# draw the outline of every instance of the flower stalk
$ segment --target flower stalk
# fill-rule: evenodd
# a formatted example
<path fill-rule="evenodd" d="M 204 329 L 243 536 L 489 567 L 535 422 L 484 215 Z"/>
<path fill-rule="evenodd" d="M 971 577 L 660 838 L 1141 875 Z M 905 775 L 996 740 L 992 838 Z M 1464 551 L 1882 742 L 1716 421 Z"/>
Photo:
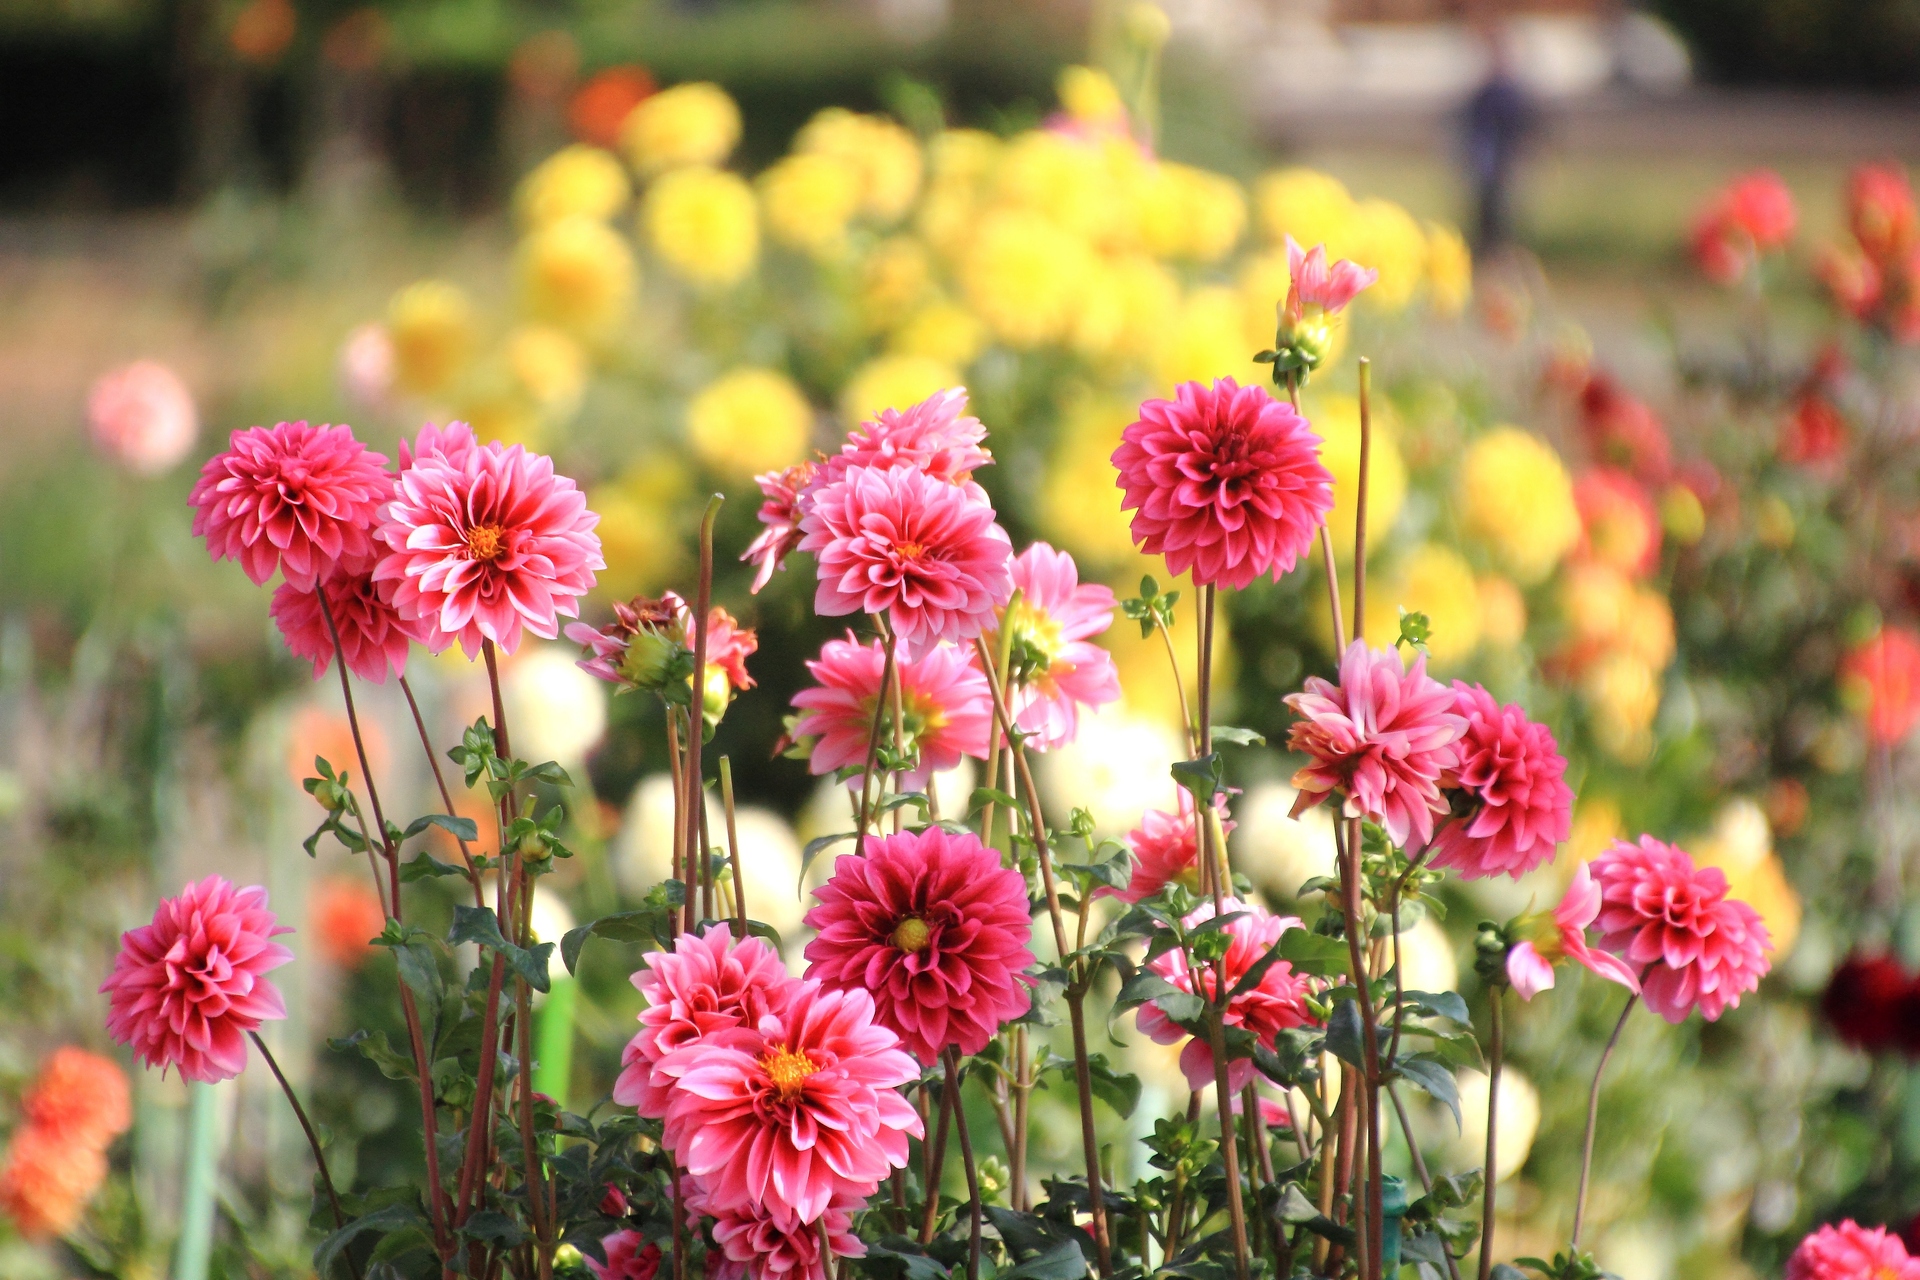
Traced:
<path fill-rule="evenodd" d="M 1584 1220 L 1597 1123 L 1600 1093 L 1603 1074 L 1629 1017 L 1639 1000 L 1639 992 L 1631 992 L 1599 1058 L 1589 1094 L 1581 1167 L 1569 1244 L 1571 1250 L 1577 1251 Z"/>

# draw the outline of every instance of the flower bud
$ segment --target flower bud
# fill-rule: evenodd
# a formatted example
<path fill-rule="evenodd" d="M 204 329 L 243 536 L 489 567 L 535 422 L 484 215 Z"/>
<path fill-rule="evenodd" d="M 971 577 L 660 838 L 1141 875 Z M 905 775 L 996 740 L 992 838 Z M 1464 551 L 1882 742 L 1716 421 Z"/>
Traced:
<path fill-rule="evenodd" d="M 601 1213 L 614 1218 L 624 1217 L 629 1209 L 629 1203 L 622 1191 L 614 1183 L 608 1183 L 598 1206 Z"/>
<path fill-rule="evenodd" d="M 618 670 L 622 680 L 635 688 L 657 691 L 665 687 L 671 678 L 673 669 L 685 647 L 680 640 L 656 630 L 640 630 L 633 636 L 621 658 Z"/>

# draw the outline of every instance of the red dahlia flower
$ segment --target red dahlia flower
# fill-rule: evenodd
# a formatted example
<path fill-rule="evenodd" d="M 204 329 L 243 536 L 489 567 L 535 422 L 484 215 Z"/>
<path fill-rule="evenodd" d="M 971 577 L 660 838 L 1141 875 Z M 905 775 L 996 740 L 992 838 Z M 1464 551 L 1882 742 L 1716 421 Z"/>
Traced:
<path fill-rule="evenodd" d="M 1151 810 L 1144 811 L 1140 826 L 1128 832 L 1123 841 L 1132 855 L 1131 877 L 1125 889 L 1099 888 L 1093 896 L 1111 896 L 1128 903 L 1136 903 L 1157 893 L 1172 881 L 1179 880 L 1191 888 L 1198 886 L 1198 837 L 1191 794 L 1182 790 L 1178 796 L 1179 813 Z M 1235 824 L 1225 818 L 1226 795 L 1215 796 L 1215 806 L 1221 813 L 1223 834 L 1233 831 Z"/>
<path fill-rule="evenodd" d="M 1583 525 L 1579 555 L 1608 565 L 1632 576 L 1645 576 L 1658 566 L 1662 537 L 1659 514 L 1645 488 L 1631 473 L 1602 465 L 1585 471 L 1574 484 L 1574 499 Z"/>
<path fill-rule="evenodd" d="M 1920 210 L 1916 209 L 1915 197 L 1906 175 L 1898 166 L 1887 164 L 1864 164 L 1855 169 L 1849 180 L 1848 199 L 1850 229 L 1863 252 L 1876 263 L 1887 263 L 1902 257 L 1920 241 Z"/>
<path fill-rule="evenodd" d="M 1469 880 L 1504 873 L 1516 879 L 1552 858 L 1557 846 L 1571 835 L 1572 790 L 1564 781 L 1566 763 L 1550 730 L 1528 718 L 1518 705 L 1499 705 L 1483 687 L 1454 682 L 1454 711 L 1466 721 L 1466 730 L 1457 743 L 1457 784 L 1473 798 L 1475 810 L 1446 825 L 1435 838 L 1434 866 L 1454 869 Z"/>
<path fill-rule="evenodd" d="M 1898 1047 L 1903 1029 L 1902 1018 L 1915 983 L 1901 966 L 1890 957 L 1851 955 L 1835 969 L 1819 1002 L 1823 1014 L 1841 1041 L 1871 1053 Z"/>
<path fill-rule="evenodd" d="M 1892 745 L 1905 739 L 1920 719 L 1920 638 L 1903 626 L 1885 626 L 1869 640 L 1849 652 L 1840 666 L 1841 685 L 1861 707 L 1870 739 L 1878 745 Z"/>

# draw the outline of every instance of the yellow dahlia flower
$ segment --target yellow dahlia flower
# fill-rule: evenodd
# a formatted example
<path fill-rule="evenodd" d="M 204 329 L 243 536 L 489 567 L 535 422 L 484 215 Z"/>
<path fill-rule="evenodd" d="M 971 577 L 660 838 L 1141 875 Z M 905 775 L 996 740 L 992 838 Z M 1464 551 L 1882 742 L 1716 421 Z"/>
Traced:
<path fill-rule="evenodd" d="M 938 391 L 960 385 L 962 380 L 954 367 L 936 359 L 906 355 L 882 355 L 868 362 L 855 372 L 843 388 L 839 401 L 842 417 L 851 424 L 872 418 L 883 408 L 906 409 Z"/>
<path fill-rule="evenodd" d="M 544 411 L 558 418 L 570 417 L 577 408 L 585 388 L 588 366 L 586 353 L 569 335 L 546 325 L 522 325 L 509 334 L 505 349 L 506 363 L 519 387 Z"/>
<path fill-rule="evenodd" d="M 1096 242 L 1104 242 L 1133 216 L 1129 202 L 1115 197 L 1105 148 L 1043 129 L 1021 134 L 1008 143 L 997 174 L 996 195 L 1001 202 L 1038 213 L 1064 229 Z"/>
<path fill-rule="evenodd" d="M 1366 601 L 1366 636 L 1375 645 L 1388 645 L 1399 635 L 1400 609 L 1427 614 L 1431 625 L 1430 652 L 1435 663 L 1447 663 L 1470 657 L 1481 640 L 1481 612 L 1478 588 L 1471 568 L 1455 550 L 1427 542 L 1400 558 L 1383 574 L 1370 573 Z"/>
<path fill-rule="evenodd" d="M 1231 376 L 1243 384 L 1261 384 L 1269 378 L 1268 367 L 1254 362 L 1246 340 L 1244 309 L 1238 292 L 1225 286 L 1207 286 L 1194 290 L 1183 302 L 1157 350 L 1156 365 L 1159 387 L 1166 393 L 1182 381 L 1210 382 L 1219 376 Z"/>
<path fill-rule="evenodd" d="M 1104 128 L 1125 129 L 1127 116 L 1125 105 L 1113 80 L 1105 71 L 1084 66 L 1070 65 L 1062 69 L 1056 79 L 1056 90 L 1061 105 L 1066 114 L 1082 124 Z"/>
<path fill-rule="evenodd" d="M 1110 564 L 1128 563 L 1134 555 L 1129 516 L 1120 507 L 1111 455 L 1119 445 L 1122 431 L 1135 417 L 1134 407 L 1125 401 L 1082 393 L 1071 396 L 1063 412 L 1054 453 L 1043 473 L 1044 498 L 1039 511 L 1047 535 L 1077 555 Z"/>
<path fill-rule="evenodd" d="M 1460 472 L 1460 507 L 1466 531 L 1487 545 L 1515 579 L 1523 585 L 1541 582 L 1579 538 L 1581 527 L 1570 480 L 1558 454 L 1546 443 L 1516 426 L 1498 426 L 1470 444 Z"/>
<path fill-rule="evenodd" d="M 667 505 L 647 501 L 618 484 L 595 487 L 588 495 L 589 506 L 600 517 L 596 529 L 608 567 L 597 575 L 599 592 L 614 600 L 655 592 L 672 581 L 682 555 L 679 535 Z"/>
<path fill-rule="evenodd" d="M 1359 402 L 1354 396 L 1335 393 L 1316 393 L 1303 403 L 1303 409 L 1314 431 L 1322 437 L 1321 460 L 1334 478 L 1334 507 L 1328 518 L 1328 528 L 1336 554 L 1344 563 L 1350 561 L 1354 552 L 1360 456 Z M 1384 412 L 1384 403 L 1375 398 L 1369 457 L 1367 532 L 1368 548 L 1381 548 L 1400 511 L 1406 495 L 1408 473 L 1392 424 Z"/>
<path fill-rule="evenodd" d="M 910 209 L 922 183 L 923 161 L 920 145 L 912 133 L 892 120 L 833 107 L 822 110 L 801 130 L 794 143 L 795 153 L 830 155 L 847 163 L 859 177 L 859 211 L 883 223 L 895 222 Z"/>
<path fill-rule="evenodd" d="M 1515 647 L 1524 639 L 1528 620 L 1527 607 L 1523 595 L 1511 581 L 1496 575 L 1479 578 L 1477 585 L 1480 614 L 1481 638 L 1492 647 L 1503 650 Z"/>
<path fill-rule="evenodd" d="M 862 266 L 859 298 L 862 319 L 870 330 L 890 329 L 914 309 L 928 293 L 932 278 L 932 268 L 926 246 L 913 236 L 899 235 L 883 241 L 867 256 Z"/>
<path fill-rule="evenodd" d="M 775 370 L 748 367 L 731 370 L 694 395 L 687 412 L 687 436 L 694 453 L 713 471 L 742 479 L 768 470 L 783 470 L 806 457 L 814 415 L 806 399 L 794 382 Z"/>
<path fill-rule="evenodd" d="M 1253 193 L 1260 230 L 1269 243 L 1279 245 L 1289 234 L 1306 249 L 1321 243 L 1328 244 L 1331 256 L 1333 244 L 1342 242 L 1354 209 L 1354 201 L 1344 185 L 1331 176 L 1311 169 L 1294 167 L 1271 171 L 1257 180 Z"/>
<path fill-rule="evenodd" d="M 1147 255 L 1135 253 L 1109 257 L 1096 255 L 1094 268 L 1088 278 L 1072 334 L 1074 348 L 1092 357 L 1139 364 L 1152 360 L 1164 339 L 1168 317 L 1177 314 L 1181 300 L 1177 281 L 1163 265 Z"/>
<path fill-rule="evenodd" d="M 1665 596 L 1656 590 L 1642 585 L 1635 588 L 1627 600 L 1619 641 L 1623 648 L 1641 659 L 1657 672 L 1664 670 L 1671 661 L 1675 651 L 1674 622 L 1669 602 Z"/>
<path fill-rule="evenodd" d="M 398 291 L 389 302 L 387 329 L 392 348 L 396 383 L 405 390 L 422 396 L 442 392 L 464 370 L 475 345 L 475 324 L 471 303 L 462 289 L 444 280 L 424 280 Z"/>
<path fill-rule="evenodd" d="M 1471 251 L 1457 229 L 1430 221 L 1426 226 L 1427 285 L 1434 309 L 1445 315 L 1458 315 L 1464 310 L 1472 294 L 1473 270 Z"/>
<path fill-rule="evenodd" d="M 643 209 L 644 232 L 653 251 L 679 276 L 697 285 L 721 287 L 736 284 L 752 272 L 758 258 L 759 236 L 756 206 L 752 190 L 744 180 L 730 172 L 699 165 L 688 165 L 663 174 L 648 190 Z"/>
<path fill-rule="evenodd" d="M 973 313 L 951 302 L 939 301 L 922 307 L 907 318 L 892 335 L 887 347 L 894 354 L 927 358 L 955 368 L 963 368 L 971 363 L 984 347 L 987 338 L 985 326 Z"/>
<path fill-rule="evenodd" d="M 1593 728 L 1596 739 L 1608 754 L 1628 765 L 1642 764 L 1651 753 L 1653 745 L 1651 726 L 1659 705 L 1661 693 L 1656 672 L 1635 655 L 1622 651 L 1606 654 L 1588 670 L 1582 681 L 1581 691 L 1594 715 Z"/>
<path fill-rule="evenodd" d="M 1770 934 L 1775 963 L 1791 950 L 1801 924 L 1802 908 L 1800 898 L 1787 881 L 1773 847 L 1771 826 L 1761 806 L 1748 797 L 1737 797 L 1724 803 L 1716 813 L 1711 831 L 1686 842 L 1698 865 L 1718 867 L 1727 878 L 1730 896 L 1748 903 L 1759 913 Z"/>
<path fill-rule="evenodd" d="M 1409 304 L 1426 280 L 1428 240 L 1419 223 L 1402 206 L 1380 198 L 1365 198 L 1354 205 L 1344 233 L 1329 243 L 1329 255 L 1348 258 L 1362 266 L 1379 270 L 1379 280 L 1361 295 L 1363 302 L 1390 311 L 1399 311 Z"/>
<path fill-rule="evenodd" d="M 1146 171 L 1137 203 L 1141 234 L 1147 249 L 1158 256 L 1207 263 L 1220 261 L 1236 246 L 1245 228 L 1247 216 L 1246 198 L 1238 183 L 1227 177 L 1189 166 L 1164 162 Z"/>
<path fill-rule="evenodd" d="M 861 202 L 861 176 L 846 160 L 827 154 L 791 154 L 767 169 L 759 179 L 761 203 L 769 233 L 781 243 L 820 258 L 836 255 L 844 247 L 846 231 Z"/>
<path fill-rule="evenodd" d="M 514 196 L 516 219 L 524 229 L 536 228 L 566 217 L 581 216 L 603 220 L 611 218 L 623 208 L 632 194 L 628 175 L 614 156 L 599 148 L 575 143 L 556 152 L 523 177 Z"/>
<path fill-rule="evenodd" d="M 1085 240 L 1030 210 L 1005 209 L 989 214 L 981 223 L 959 266 L 960 282 L 970 305 L 996 335 L 1013 347 L 1030 348 L 1065 337 L 1075 320 L 1084 284 L 1094 268 L 1092 251 Z"/>
<path fill-rule="evenodd" d="M 641 101 L 622 123 L 619 144 L 635 169 L 644 174 L 653 174 L 678 165 L 691 164 L 717 165 L 726 159 L 741 137 L 741 115 L 732 98 L 718 85 L 705 82 L 690 82 L 659 92 Z"/>
<path fill-rule="evenodd" d="M 518 280 L 523 305 L 530 315 L 577 333 L 595 333 L 623 317 L 636 287 L 638 272 L 627 242 L 598 220 L 576 216 L 555 221 L 529 234 L 518 249 Z"/>
<path fill-rule="evenodd" d="M 1562 613 L 1576 642 L 1591 647 L 1609 646 L 1625 631 L 1633 605 L 1635 586 L 1618 568 L 1598 562 L 1580 561 L 1568 567 L 1558 587 Z"/>

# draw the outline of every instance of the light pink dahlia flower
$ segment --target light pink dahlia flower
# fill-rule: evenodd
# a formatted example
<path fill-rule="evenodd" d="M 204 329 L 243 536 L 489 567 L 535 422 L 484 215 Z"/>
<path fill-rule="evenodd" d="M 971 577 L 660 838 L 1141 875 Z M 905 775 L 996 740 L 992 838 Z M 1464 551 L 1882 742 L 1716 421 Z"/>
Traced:
<path fill-rule="evenodd" d="M 1117 670 L 1109 652 L 1089 640 L 1110 627 L 1115 605 L 1114 593 L 1104 585 L 1080 582 L 1073 557 L 1037 541 L 1011 561 L 1012 581 L 1019 598 L 1003 609 L 987 636 L 989 652 L 998 653 L 1003 628 L 1011 627 L 1014 725 L 1030 737 L 1027 745 L 1042 750 L 1071 742 L 1078 735 L 1080 707 L 1098 707 L 1117 700 L 1121 692 Z"/>
<path fill-rule="evenodd" d="M 660 1270 L 662 1252 L 658 1245 L 645 1239 L 640 1232 L 629 1229 L 616 1232 L 601 1239 L 601 1246 L 607 1257 L 604 1264 L 594 1261 L 590 1256 L 586 1260 L 587 1268 L 597 1280 L 654 1280 Z"/>
<path fill-rule="evenodd" d="M 974 836 L 930 828 L 867 841 L 865 856 L 839 856 L 829 881 L 812 892 L 819 902 L 804 918 L 818 935 L 806 945 L 807 975 L 829 989 L 857 989 L 872 993 L 878 1022 L 898 1033 L 905 1047 L 928 1066 L 936 1063 L 945 1047 L 957 1045 L 963 1054 L 977 1054 L 1006 1022 L 1029 1009 L 1031 910 L 1024 875 L 1001 865 L 999 854 Z"/>
<path fill-rule="evenodd" d="M 915 660 L 896 660 L 902 695 L 903 747 L 918 753 L 918 767 L 904 779 L 909 789 L 923 789 L 932 773 L 955 768 L 963 756 L 986 758 L 992 731 L 992 700 L 986 678 L 972 663 L 972 655 L 950 645 L 937 645 Z M 806 663 L 818 686 L 796 693 L 792 703 L 800 712 L 790 731 L 796 740 L 812 740 L 809 770 L 819 776 L 865 762 L 885 665 L 884 649 L 878 639 L 862 646 L 850 633 L 846 639 L 827 641 L 818 659 Z"/>
<path fill-rule="evenodd" d="M 237 560 L 253 582 L 264 585 L 278 568 L 289 583 L 304 591 L 331 574 L 338 564 L 362 562 L 377 553 L 372 534 L 381 506 L 394 494 L 393 478 L 384 470 L 385 456 L 370 452 L 345 425 L 312 427 L 305 422 L 281 423 L 272 428 L 254 427 L 231 433 L 228 449 L 207 461 L 188 498 L 195 511 L 191 532 L 205 537 L 212 558 Z"/>
<path fill-rule="evenodd" d="M 819 1219 L 804 1223 L 761 1206 L 715 1207 L 704 1187 L 698 1184 L 686 1198 L 688 1212 L 712 1217 L 717 1253 L 709 1252 L 707 1280 L 828 1280 L 828 1267 L 820 1256 L 820 1237 L 823 1224 L 834 1257 L 864 1257 L 867 1247 L 852 1231 L 852 1214 L 864 1207 L 864 1197 L 844 1190 L 836 1193 Z"/>
<path fill-rule="evenodd" d="M 1548 916 L 1535 917 L 1527 924 L 1528 937 L 1509 949 L 1506 968 L 1510 982 L 1525 1001 L 1555 985 L 1554 966 L 1561 958 L 1571 958 L 1594 973 L 1637 992 L 1640 987 L 1632 969 L 1612 954 L 1591 950 L 1584 934 L 1601 910 L 1602 896 L 1587 863 L 1580 863 L 1562 900 Z"/>
<path fill-rule="evenodd" d="M 269 609 L 291 653 L 312 663 L 316 680 L 324 675 L 335 657 L 335 646 L 320 604 L 320 592 L 325 592 L 348 669 L 370 683 L 383 684 L 389 672 L 404 674 L 410 643 L 425 638 L 421 622 L 403 618 L 392 602 L 394 584 L 374 582 L 370 566 L 353 573 L 343 568 L 324 583 L 304 592 L 285 582 L 275 590 Z"/>
<path fill-rule="evenodd" d="M 1275 961 L 1254 988 L 1230 999 L 1225 1016 L 1225 1025 L 1244 1028 L 1270 1047 L 1278 1031 L 1312 1022 L 1304 997 L 1311 992 L 1307 976 L 1294 974 L 1288 961 Z M 1229 897 L 1223 899 L 1224 914 L 1246 913 L 1224 925 L 1231 939 L 1224 961 L 1225 977 L 1229 990 L 1271 950 L 1286 930 L 1302 927 L 1299 918 L 1276 916 L 1261 906 Z M 1214 1061 L 1209 1043 L 1190 1034 L 1150 1003 L 1139 1008 L 1135 1020 L 1140 1031 L 1158 1044 L 1174 1044 L 1187 1037 L 1178 1062 L 1191 1088 L 1197 1092 L 1215 1084 Z M 1149 968 L 1180 990 L 1213 1000 L 1216 989 L 1216 970 L 1210 965 L 1200 967 L 1198 982 L 1182 951 L 1176 948 L 1149 962 Z M 1236 1093 L 1253 1080 L 1254 1064 L 1244 1057 L 1228 1064 L 1229 1087 Z M 1214 917 L 1214 903 L 1206 901 L 1183 921 L 1190 929 Z"/>
<path fill-rule="evenodd" d="M 182 381 L 168 366 L 153 360 L 140 360 L 101 376 L 88 392 L 87 412 L 94 443 L 106 455 L 137 474 L 154 475 L 167 471 L 183 459 L 198 434 L 198 419 L 192 396 Z"/>
<path fill-rule="evenodd" d="M 727 1033 L 697 1047 L 670 1098 L 663 1138 L 687 1171 L 704 1182 L 712 1211 L 759 1207 L 780 1223 L 818 1220 L 839 1194 L 869 1195 L 884 1176 L 908 1163 L 909 1139 L 923 1134 L 920 1116 L 897 1090 L 920 1073 L 892 1030 L 874 1022 L 874 1000 L 863 990 L 829 991 L 810 981 L 801 982 L 782 1011 L 763 1015 L 754 1027 Z"/>
<path fill-rule="evenodd" d="M 1296 307 L 1317 307 L 1329 315 L 1340 313 L 1361 291 L 1378 281 L 1378 269 L 1363 268 L 1348 260 L 1329 261 L 1325 244 L 1316 244 L 1311 251 L 1306 251 L 1288 235 L 1286 239 L 1291 281 L 1289 303 Z"/>
<path fill-rule="evenodd" d="M 814 485 L 816 490 L 845 478 L 850 469 L 863 466 L 883 470 L 903 468 L 921 471 L 942 482 L 966 488 L 983 502 L 986 494 L 970 478 L 974 471 L 993 462 L 992 455 L 982 444 L 988 432 L 977 418 L 965 414 L 969 396 L 963 386 L 941 391 L 905 410 L 883 409 L 875 420 L 864 422 L 850 433 L 840 453 L 827 459 Z"/>
<path fill-rule="evenodd" d="M 1883 1227 L 1868 1229 L 1849 1219 L 1837 1225 L 1824 1225 L 1804 1238 L 1787 1261 L 1784 1280 L 1920 1280 L 1920 1261 L 1910 1257 L 1900 1237 Z"/>
<path fill-rule="evenodd" d="M 247 1034 L 266 1021 L 287 1016 L 282 998 L 266 973 L 293 960 L 291 951 L 271 939 L 289 931 L 267 907 L 267 890 L 258 886 L 239 889 L 217 875 L 187 885 L 177 897 L 160 901 L 151 923 L 124 933 L 112 973 L 99 989 L 111 998 L 107 1029 L 116 1041 L 130 1046 L 146 1066 L 177 1066 L 186 1079 L 211 1083 L 239 1075 L 247 1061 Z"/>
<path fill-rule="evenodd" d="M 920 470 L 855 467 L 839 481 L 818 488 L 800 523 L 805 534 L 799 548 L 815 554 L 819 578 L 814 608 L 822 615 L 886 614 L 904 655 L 915 659 L 943 639 L 963 644 L 981 633 L 1011 594 L 1011 543 L 983 496 L 940 480 Z"/>
<path fill-rule="evenodd" d="M 397 452 L 399 469 L 403 472 L 425 459 L 437 456 L 456 466 L 463 465 L 466 457 L 480 447 L 469 424 L 454 419 L 443 427 L 430 422 L 424 423 L 411 445 L 404 438 L 399 441 Z"/>
<path fill-rule="evenodd" d="M 1128 832 L 1123 841 L 1133 856 L 1132 874 L 1126 889 L 1101 888 L 1095 891 L 1094 897 L 1110 896 L 1131 904 L 1160 892 L 1170 881 L 1179 880 L 1194 889 L 1198 881 L 1198 836 L 1191 795 L 1183 790 L 1178 797 L 1179 813 L 1151 810 L 1144 811 L 1140 826 Z M 1223 834 L 1233 831 L 1235 824 L 1225 817 L 1226 796 L 1218 795 L 1214 804 L 1221 814 Z"/>
<path fill-rule="evenodd" d="M 1465 731 L 1457 743 L 1456 784 L 1472 798 L 1475 809 L 1446 825 L 1435 839 L 1432 866 L 1457 870 L 1464 878 L 1473 879 L 1504 873 L 1516 878 L 1552 859 L 1557 845 L 1569 838 L 1573 792 L 1564 780 L 1566 763 L 1549 728 L 1529 719 L 1519 705 L 1500 705 L 1482 686 L 1454 682 L 1454 711 L 1466 721 Z"/>
<path fill-rule="evenodd" d="M 577 598 L 591 589 L 604 562 L 594 528 L 598 520 L 571 479 L 556 475 L 548 457 L 495 444 L 417 454 L 401 476 L 380 535 L 390 549 L 375 569 L 375 580 L 396 582 L 394 602 L 403 614 L 426 623 L 425 644 L 436 654 L 457 641 L 471 659 L 489 639 L 509 654 L 518 647 L 523 629 L 546 639 L 557 636 L 559 615 L 577 616 Z"/>
<path fill-rule="evenodd" d="M 1457 744 L 1468 722 L 1454 711 L 1454 692 L 1426 675 L 1424 653 L 1405 669 L 1396 649 L 1375 650 L 1356 639 L 1342 658 L 1339 684 L 1309 676 L 1302 691 L 1284 699 L 1301 718 L 1290 730 L 1288 747 L 1311 758 L 1294 776 L 1292 784 L 1301 791 L 1295 810 L 1309 807 L 1336 790 L 1345 793 L 1344 816 L 1365 818 L 1383 826 L 1397 846 L 1418 848 L 1432 838 L 1434 817 L 1449 808 L 1440 788 L 1441 777 L 1458 764 Z"/>
<path fill-rule="evenodd" d="M 1617 841 L 1590 864 L 1603 898 L 1596 924 L 1602 932 L 1601 944 L 1639 971 L 1646 1004 L 1671 1023 L 1679 1023 L 1696 1009 L 1709 1021 L 1717 1020 L 1728 1007 L 1737 1007 L 1743 994 L 1753 991 L 1769 968 L 1770 937 L 1757 912 L 1747 904 L 1728 897 L 1727 879 L 1719 868 L 1698 868 L 1685 851 L 1643 834 L 1636 843 Z"/>
<path fill-rule="evenodd" d="M 749 591 L 755 595 L 766 586 L 774 572 L 783 567 L 785 558 L 799 545 L 803 494 L 814 481 L 819 465 L 813 462 L 803 462 L 782 471 L 771 471 L 754 476 L 764 498 L 756 517 L 765 526 L 739 559 L 756 565 L 756 575 Z"/>
<path fill-rule="evenodd" d="M 1209 387 L 1193 382 L 1180 384 L 1174 400 L 1151 399 L 1140 405 L 1140 418 L 1122 431 L 1122 444 L 1112 456 L 1124 494 L 1123 509 L 1133 510 L 1132 537 L 1148 555 L 1163 555 L 1174 574 L 1192 572 L 1196 584 L 1244 588 L 1257 578 L 1290 572 L 1333 506 L 1332 477 L 1318 457 L 1320 441 L 1297 411 L 1257 386 L 1240 387 L 1232 378 L 1220 378 Z"/>
<path fill-rule="evenodd" d="M 701 935 L 680 934 L 672 951 L 653 951 L 645 957 L 646 966 L 630 978 L 648 1005 L 639 1015 L 640 1030 L 623 1050 L 622 1069 L 611 1092 L 615 1101 L 649 1118 L 665 1117 L 674 1087 L 688 1062 L 686 1053 L 711 1035 L 757 1025 L 762 1017 L 782 1011 L 797 985 L 771 946 L 761 938 L 749 937 L 735 944 L 728 925 L 720 922 Z"/>

